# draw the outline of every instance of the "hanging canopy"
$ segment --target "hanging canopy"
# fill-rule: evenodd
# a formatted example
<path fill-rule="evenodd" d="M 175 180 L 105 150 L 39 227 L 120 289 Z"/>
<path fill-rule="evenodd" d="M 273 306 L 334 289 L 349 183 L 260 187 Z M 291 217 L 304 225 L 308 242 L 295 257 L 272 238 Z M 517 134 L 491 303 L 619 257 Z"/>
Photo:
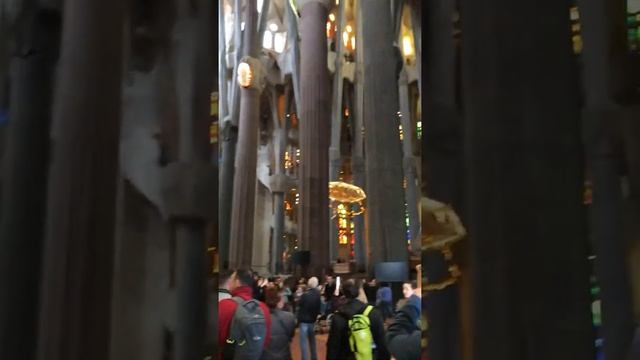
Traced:
<path fill-rule="evenodd" d="M 357 186 L 343 182 L 329 182 L 329 196 L 331 200 L 343 203 L 357 203 L 363 201 L 366 197 L 364 190 Z"/>

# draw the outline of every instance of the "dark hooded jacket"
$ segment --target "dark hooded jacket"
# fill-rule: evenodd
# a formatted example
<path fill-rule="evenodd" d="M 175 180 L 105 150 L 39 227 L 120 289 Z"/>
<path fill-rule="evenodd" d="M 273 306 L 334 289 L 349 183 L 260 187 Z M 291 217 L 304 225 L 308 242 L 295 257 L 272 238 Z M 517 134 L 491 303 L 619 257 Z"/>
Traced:
<path fill-rule="evenodd" d="M 421 328 L 419 323 L 420 315 L 420 302 L 412 297 L 403 308 L 398 311 L 395 317 L 394 323 L 390 325 L 387 332 L 386 339 L 390 353 L 398 360 L 419 360 L 421 348 Z"/>
<path fill-rule="evenodd" d="M 354 315 L 363 313 L 367 305 L 356 299 L 350 299 L 334 313 L 331 320 L 331 326 L 327 344 L 327 360 L 353 360 L 354 356 L 350 349 L 349 340 L 349 333 L 348 322 Z M 386 344 L 384 336 L 384 323 L 383 318 L 379 311 L 374 308 L 369 314 L 372 335 L 376 346 L 373 356 L 373 360 L 389 360 L 390 356 Z"/>

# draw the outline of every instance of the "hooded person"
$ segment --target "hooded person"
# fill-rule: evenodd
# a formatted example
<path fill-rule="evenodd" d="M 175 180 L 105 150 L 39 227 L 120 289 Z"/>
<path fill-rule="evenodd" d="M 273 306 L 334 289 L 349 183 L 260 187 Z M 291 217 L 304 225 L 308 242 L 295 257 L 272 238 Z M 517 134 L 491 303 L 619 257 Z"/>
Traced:
<path fill-rule="evenodd" d="M 390 352 L 395 359 L 400 360 L 419 360 L 421 353 L 421 328 L 420 324 L 421 312 L 421 302 L 418 296 L 413 295 L 407 299 L 406 304 L 396 313 L 394 322 L 389 326 L 386 337 L 386 341 Z"/>
<path fill-rule="evenodd" d="M 327 360 L 351 360 L 355 359 L 355 355 L 351 349 L 349 321 L 354 319 L 355 315 L 364 315 L 368 317 L 369 321 L 372 340 L 373 355 L 372 360 L 388 360 L 390 357 L 384 337 L 384 320 L 382 315 L 379 310 L 358 300 L 361 287 L 359 283 L 354 280 L 347 280 L 342 285 L 342 292 L 346 301 L 333 315 L 327 343 Z"/>

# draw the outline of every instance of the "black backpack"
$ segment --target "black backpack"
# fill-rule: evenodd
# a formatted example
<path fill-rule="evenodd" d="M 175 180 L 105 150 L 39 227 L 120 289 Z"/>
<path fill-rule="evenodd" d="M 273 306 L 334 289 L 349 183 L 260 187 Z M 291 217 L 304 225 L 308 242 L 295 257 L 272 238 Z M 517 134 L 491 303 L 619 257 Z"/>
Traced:
<path fill-rule="evenodd" d="M 266 337 L 266 324 L 265 315 L 258 301 L 254 299 L 246 300 L 239 297 L 232 298 L 238 305 L 233 317 L 231 325 L 230 332 L 224 352 L 223 359 L 243 360 L 259 360 L 262 354 Z"/>

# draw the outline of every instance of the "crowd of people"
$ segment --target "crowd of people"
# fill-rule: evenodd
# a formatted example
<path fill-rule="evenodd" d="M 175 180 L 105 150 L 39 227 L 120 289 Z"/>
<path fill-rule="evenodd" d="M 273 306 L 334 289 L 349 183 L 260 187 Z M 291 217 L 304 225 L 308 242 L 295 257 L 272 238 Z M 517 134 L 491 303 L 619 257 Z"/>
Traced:
<path fill-rule="evenodd" d="M 321 283 L 317 277 L 299 278 L 278 276 L 269 278 L 262 277 L 248 269 L 239 269 L 221 273 L 219 278 L 218 301 L 218 330 L 219 359 L 268 360 L 276 359 L 293 360 L 291 347 L 297 328 L 300 345 L 300 360 L 318 360 L 318 346 L 326 346 L 326 360 L 420 360 L 421 332 L 421 291 L 414 282 L 408 281 L 402 285 L 402 297 L 397 303 L 393 304 L 393 291 L 388 283 L 379 283 L 374 279 L 365 281 L 354 277 L 344 280 L 340 277 L 326 276 Z M 328 332 L 326 344 L 316 341 L 317 332 Z"/>

